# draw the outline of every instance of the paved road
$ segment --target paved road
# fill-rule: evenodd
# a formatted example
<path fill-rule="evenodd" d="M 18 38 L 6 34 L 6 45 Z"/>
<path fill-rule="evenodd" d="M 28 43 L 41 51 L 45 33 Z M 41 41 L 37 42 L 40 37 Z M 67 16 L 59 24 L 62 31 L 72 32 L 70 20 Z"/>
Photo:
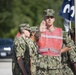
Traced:
<path fill-rule="evenodd" d="M 0 59 L 0 75 L 13 75 L 12 72 L 12 59 Z"/>

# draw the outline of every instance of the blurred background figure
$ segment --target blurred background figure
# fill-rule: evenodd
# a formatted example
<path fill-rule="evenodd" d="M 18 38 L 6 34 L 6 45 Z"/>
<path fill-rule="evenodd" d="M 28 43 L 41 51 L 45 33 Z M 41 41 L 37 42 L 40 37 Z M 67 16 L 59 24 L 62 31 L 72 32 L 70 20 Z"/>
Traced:
<path fill-rule="evenodd" d="M 29 49 L 27 44 L 26 41 L 30 36 L 30 29 L 31 31 L 29 24 L 26 23 L 24 24 L 19 25 L 19 30 L 20 36 L 19 37 L 15 37 L 14 42 L 14 52 L 15 56 L 14 59 L 13 63 L 14 61 L 13 66 L 13 74 L 16 75 L 30 75 L 30 71 L 28 70 L 31 70 L 27 68 L 29 68 L 29 50 L 27 49 Z M 24 56 L 27 55 L 27 57 Z"/>
<path fill-rule="evenodd" d="M 68 33 L 71 37 L 71 38 L 74 42 L 75 46 L 75 49 L 74 50 L 76 54 L 76 49 L 75 38 L 75 28 L 71 28 Z M 75 62 L 71 65 L 73 65 L 72 69 L 75 75 L 76 75 L 76 62 Z M 73 55 L 74 55 L 74 54 L 73 53 Z"/>
<path fill-rule="evenodd" d="M 68 39 L 71 39 L 71 43 L 70 43 L 70 40 L 67 42 L 70 45 L 73 46 L 74 48 L 64 53 L 62 53 L 62 66 L 63 66 L 63 72 L 65 75 L 74 75 L 74 74 L 76 75 L 75 72 L 76 72 L 76 48 L 74 43 L 75 41 L 74 40 L 75 40 L 75 29 L 73 28 L 72 29 L 69 29 L 68 34 L 66 34 L 66 36 L 71 36 Z M 64 40 L 64 43 L 63 46 L 65 46 L 66 44 L 65 40 Z M 66 39 L 66 40 L 68 40 Z"/>
<path fill-rule="evenodd" d="M 38 55 L 37 51 L 38 47 L 36 43 L 37 38 L 34 36 L 36 31 L 37 31 L 38 26 L 37 28 L 37 26 L 32 26 L 31 28 L 30 37 L 27 41 L 29 48 L 30 60 L 30 67 L 31 75 L 37 75 L 36 72 L 36 67 L 37 63 L 36 65 L 37 61 L 37 53 Z M 26 54 L 25 56 L 27 57 Z"/>
<path fill-rule="evenodd" d="M 70 28 L 70 21 L 68 19 L 64 19 L 64 27 L 66 32 L 68 32 Z"/>
<path fill-rule="evenodd" d="M 71 37 L 71 38 L 74 42 L 75 44 L 75 28 L 71 28 L 71 30 L 70 28 L 68 33 Z"/>

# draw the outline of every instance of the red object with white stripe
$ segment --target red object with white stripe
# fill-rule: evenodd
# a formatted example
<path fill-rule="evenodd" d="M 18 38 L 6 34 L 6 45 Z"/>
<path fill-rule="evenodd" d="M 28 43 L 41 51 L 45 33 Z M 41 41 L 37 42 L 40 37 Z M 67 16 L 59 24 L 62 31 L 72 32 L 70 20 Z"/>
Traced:
<path fill-rule="evenodd" d="M 41 34 L 41 36 L 38 42 L 37 43 L 39 47 L 38 52 L 43 55 L 54 56 L 59 56 L 61 54 L 62 42 L 62 29 L 60 28 L 55 28 L 54 31 L 51 31 L 47 30 Z"/>
<path fill-rule="evenodd" d="M 21 37 L 19 36 L 21 35 L 19 31 L 16 35 L 16 37 Z"/>

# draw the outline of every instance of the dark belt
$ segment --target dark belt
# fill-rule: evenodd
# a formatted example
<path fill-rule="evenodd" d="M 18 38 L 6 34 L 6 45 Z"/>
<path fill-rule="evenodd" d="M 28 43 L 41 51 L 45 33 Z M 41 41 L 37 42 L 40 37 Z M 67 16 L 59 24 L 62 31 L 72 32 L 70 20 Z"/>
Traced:
<path fill-rule="evenodd" d="M 42 70 L 43 71 L 47 70 L 47 68 L 45 69 L 46 68 L 37 67 L 37 70 Z"/>

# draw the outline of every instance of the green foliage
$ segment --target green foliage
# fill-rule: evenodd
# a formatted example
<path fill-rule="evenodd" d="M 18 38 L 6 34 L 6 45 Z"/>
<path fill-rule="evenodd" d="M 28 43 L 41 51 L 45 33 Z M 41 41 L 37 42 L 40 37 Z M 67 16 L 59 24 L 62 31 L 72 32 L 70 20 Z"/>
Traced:
<path fill-rule="evenodd" d="M 37 25 L 38 27 L 43 18 L 43 10 L 49 8 L 50 8 L 54 9 L 56 14 L 55 15 L 56 20 L 55 21 L 55 25 L 59 27 L 62 27 L 63 29 L 63 18 L 59 16 L 58 17 L 58 13 L 62 4 L 63 1 L 61 0 L 0 0 L 0 33 L 1 33 L 0 37 L 3 38 L 8 38 L 6 37 L 14 38 L 14 37 L 16 34 L 18 30 L 18 25 L 22 23 L 28 22 L 30 25 L 31 26 L 35 26 Z"/>

